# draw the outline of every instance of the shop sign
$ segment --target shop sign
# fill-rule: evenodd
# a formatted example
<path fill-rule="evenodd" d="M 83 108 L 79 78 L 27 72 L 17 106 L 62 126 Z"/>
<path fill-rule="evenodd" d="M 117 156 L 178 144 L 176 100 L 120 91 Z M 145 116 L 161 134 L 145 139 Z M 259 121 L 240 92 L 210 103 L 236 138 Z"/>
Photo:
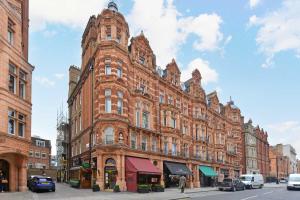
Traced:
<path fill-rule="evenodd" d="M 90 168 L 90 164 L 85 162 L 86 163 L 82 163 L 82 167 L 85 169 Z"/>

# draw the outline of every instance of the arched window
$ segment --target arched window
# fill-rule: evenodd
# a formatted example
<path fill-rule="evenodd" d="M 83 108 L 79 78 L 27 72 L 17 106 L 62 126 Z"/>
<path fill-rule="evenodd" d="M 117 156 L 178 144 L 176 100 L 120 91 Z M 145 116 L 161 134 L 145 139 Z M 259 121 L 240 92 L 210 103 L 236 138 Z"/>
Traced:
<path fill-rule="evenodd" d="M 114 129 L 111 127 L 109 127 L 105 129 L 104 132 L 104 140 L 105 144 L 113 144 L 114 142 Z"/>

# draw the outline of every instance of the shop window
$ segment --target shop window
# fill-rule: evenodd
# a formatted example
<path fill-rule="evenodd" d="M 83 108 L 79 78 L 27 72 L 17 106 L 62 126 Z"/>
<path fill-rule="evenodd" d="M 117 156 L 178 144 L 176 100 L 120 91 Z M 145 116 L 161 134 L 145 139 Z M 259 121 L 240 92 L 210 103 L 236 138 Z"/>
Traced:
<path fill-rule="evenodd" d="M 105 112 L 107 113 L 111 113 L 111 89 L 106 89 L 105 92 Z"/>
<path fill-rule="evenodd" d="M 105 144 L 113 144 L 114 142 L 114 129 L 111 127 L 109 127 L 105 129 L 104 132 L 104 140 Z"/>

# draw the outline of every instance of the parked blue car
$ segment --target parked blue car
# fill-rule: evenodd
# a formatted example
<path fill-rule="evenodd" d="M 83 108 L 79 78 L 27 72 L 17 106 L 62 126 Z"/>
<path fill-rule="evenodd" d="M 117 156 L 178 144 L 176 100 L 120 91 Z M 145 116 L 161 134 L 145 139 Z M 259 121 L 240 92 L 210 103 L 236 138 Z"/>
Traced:
<path fill-rule="evenodd" d="M 29 180 L 28 181 L 28 187 L 31 191 L 35 192 L 43 190 L 51 191 L 55 192 L 55 184 L 51 177 L 37 176 L 31 176 Z"/>

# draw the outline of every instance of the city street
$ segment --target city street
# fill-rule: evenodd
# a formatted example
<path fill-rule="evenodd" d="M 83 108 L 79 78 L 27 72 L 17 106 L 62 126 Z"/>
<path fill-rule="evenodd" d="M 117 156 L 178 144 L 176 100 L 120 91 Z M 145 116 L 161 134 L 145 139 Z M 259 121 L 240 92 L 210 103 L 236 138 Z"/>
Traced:
<path fill-rule="evenodd" d="M 214 200 L 249 200 L 247 199 L 256 200 L 299 200 L 300 191 L 287 191 L 284 184 L 280 185 L 272 184 L 267 184 L 265 188 L 261 189 L 250 190 L 233 192 L 220 192 L 215 188 L 187 189 L 185 194 L 181 194 L 178 189 L 168 189 L 164 192 L 160 193 L 153 193 L 144 194 L 125 192 L 116 193 L 110 192 L 93 192 L 90 190 L 77 189 L 71 188 L 65 184 L 57 184 L 57 188 L 56 192 L 44 192 L 34 193 L 30 191 L 25 192 L 7 193 L 0 193 L 0 200 L 26 200 L 30 199 L 37 200 L 66 200 L 70 199 L 75 200 L 79 199 L 90 200 L 116 200 L 114 199 L 123 200 L 131 200 L 129 199 L 138 200 L 142 199 L 145 200 L 154 200 L 158 199 L 165 200 L 177 199 Z"/>

